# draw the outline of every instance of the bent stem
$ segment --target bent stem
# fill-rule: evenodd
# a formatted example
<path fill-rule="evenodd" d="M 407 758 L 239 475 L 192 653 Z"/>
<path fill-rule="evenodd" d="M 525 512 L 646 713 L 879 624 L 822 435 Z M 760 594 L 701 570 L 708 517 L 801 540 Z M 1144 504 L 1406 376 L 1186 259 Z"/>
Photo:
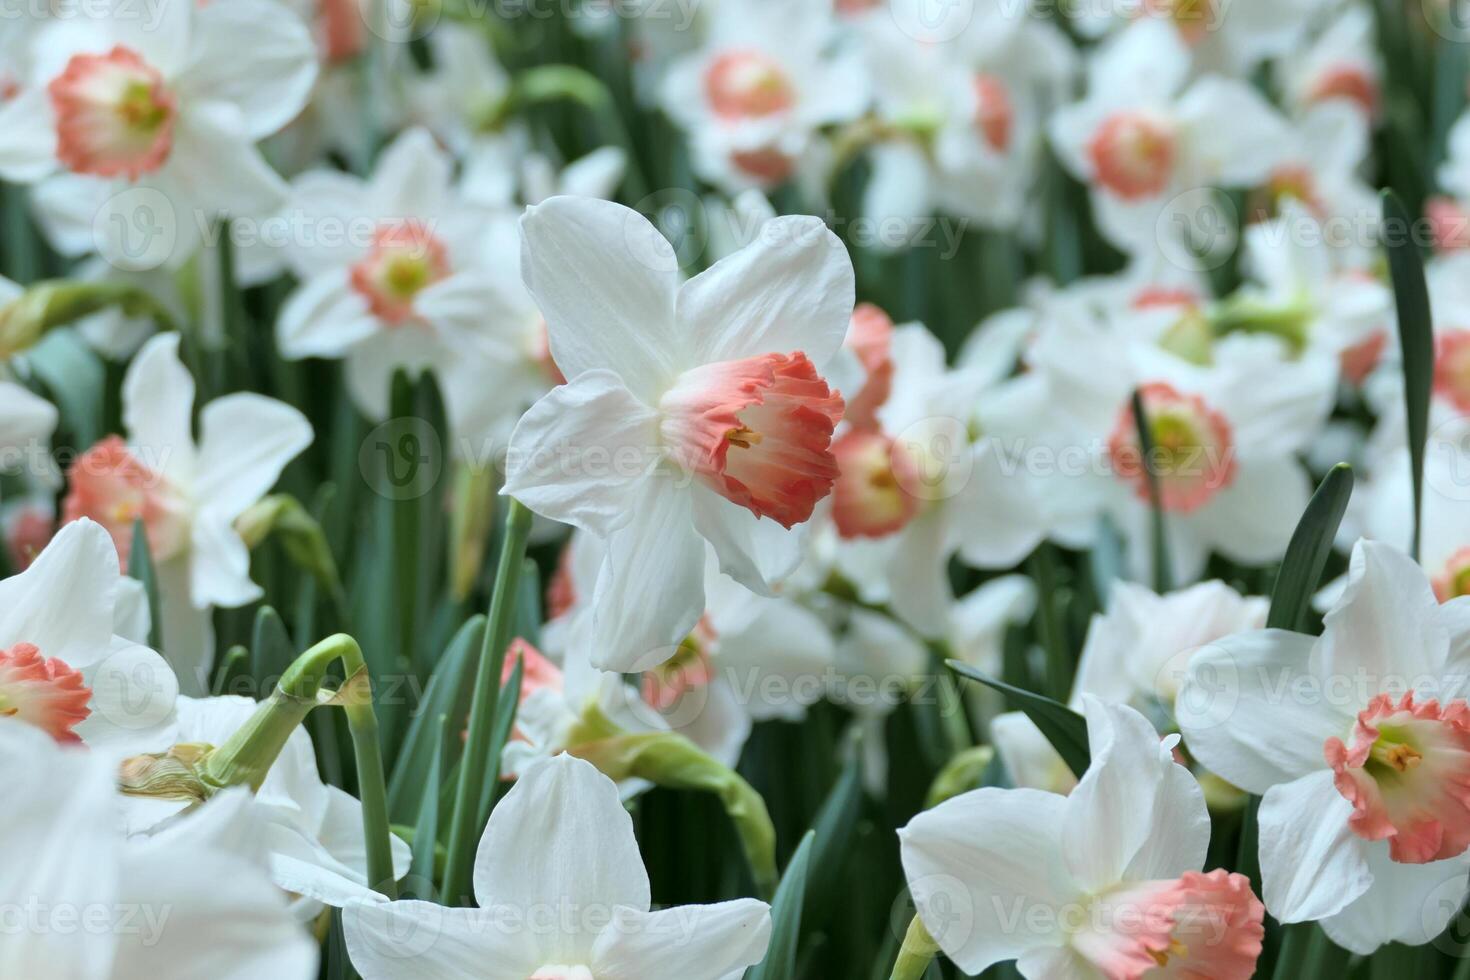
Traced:
<path fill-rule="evenodd" d="M 940 949 L 916 914 L 910 923 L 903 940 L 889 980 L 920 980 Z"/>
<path fill-rule="evenodd" d="M 278 692 L 294 698 L 341 706 L 345 711 L 354 748 L 367 854 L 367 873 L 371 887 L 391 899 L 398 897 L 393 864 L 385 778 L 372 695 L 371 679 L 361 648 L 355 639 L 345 634 L 336 634 L 320 642 L 297 658 L 278 683 Z M 336 659 L 341 660 L 346 678 L 342 689 L 323 699 L 321 688 L 328 667 Z"/>
<path fill-rule="evenodd" d="M 496 571 L 494 590 L 472 698 L 465 749 L 460 766 L 450 830 L 443 894 L 446 904 L 461 904 L 467 897 L 476 841 L 483 828 L 479 824 L 480 806 L 489 762 L 488 755 L 496 725 L 500 680 L 512 628 L 521 571 L 531 524 L 531 512 L 515 498 L 509 498 L 503 544 Z"/>
<path fill-rule="evenodd" d="M 779 878 L 775 856 L 775 834 L 766 805 L 760 794 L 735 772 L 706 753 L 686 737 L 672 732 L 652 732 L 612 736 L 575 745 L 567 751 L 588 761 L 614 781 L 640 777 L 661 787 L 709 792 L 719 797 L 740 838 L 759 896 L 768 902 L 775 893 Z"/>

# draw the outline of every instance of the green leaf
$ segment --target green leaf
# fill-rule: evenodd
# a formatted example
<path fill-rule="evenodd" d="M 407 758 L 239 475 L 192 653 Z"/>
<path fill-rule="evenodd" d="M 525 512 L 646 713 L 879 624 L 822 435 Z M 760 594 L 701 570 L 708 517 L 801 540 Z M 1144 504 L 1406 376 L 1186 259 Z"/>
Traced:
<path fill-rule="evenodd" d="M 1353 471 L 1347 463 L 1340 463 L 1332 468 L 1312 496 L 1291 538 L 1276 579 L 1266 624 L 1268 628 L 1300 631 L 1304 626 L 1313 592 L 1318 588 L 1341 521 L 1345 513 L 1354 484 Z"/>
<path fill-rule="evenodd" d="M 1435 357 L 1431 311 L 1421 256 L 1412 234 L 1413 225 L 1401 200 L 1391 189 L 1382 194 L 1384 236 L 1397 313 L 1403 367 L 1408 433 L 1414 491 L 1413 532 L 1410 554 L 1417 559 L 1420 547 L 1425 450 L 1428 433 L 1430 399 Z"/>
<path fill-rule="evenodd" d="M 783 874 L 772 904 L 773 929 L 765 960 L 747 972 L 745 980 L 793 980 L 796 976 L 796 963 L 809 871 L 815 840 L 815 831 L 808 830 Z"/>
<path fill-rule="evenodd" d="M 1140 389 L 1132 393 L 1131 404 L 1137 430 L 1141 459 L 1147 483 L 1151 512 L 1151 541 L 1154 571 L 1154 590 L 1161 594 L 1172 590 L 1172 570 L 1167 543 L 1165 521 L 1158 475 L 1153 465 L 1154 443 Z"/>
<path fill-rule="evenodd" d="M 49 332 L 37 345 L 26 352 L 25 362 L 34 375 L 46 386 L 60 410 L 62 425 L 79 447 L 90 447 L 102 438 L 106 371 L 101 359 L 78 335 L 71 331 Z"/>
<path fill-rule="evenodd" d="M 438 800 L 442 774 L 444 738 L 448 716 L 440 713 L 429 725 L 434 747 L 414 833 L 409 883 L 417 894 L 413 896 L 432 901 L 436 867 L 439 821 Z"/>
<path fill-rule="evenodd" d="M 1313 978 L 1341 976 L 1346 966 L 1349 953 L 1331 942 L 1317 922 L 1302 922 L 1285 926 L 1281 947 L 1272 976 L 1277 980 L 1296 980 L 1300 978 Z"/>
<path fill-rule="evenodd" d="M 238 645 L 230 648 L 220 660 L 211 687 L 211 695 L 216 697 L 231 693 L 231 679 L 247 671 L 251 653 L 243 646 Z"/>
<path fill-rule="evenodd" d="M 1090 764 L 1090 748 L 1085 719 L 1073 710 L 1048 697 L 1018 688 L 991 677 L 962 662 L 953 659 L 946 661 L 950 669 L 965 677 L 990 687 L 1002 693 L 1012 709 L 1024 712 L 1039 728 L 1075 775 L 1080 779 Z"/>
<path fill-rule="evenodd" d="M 251 675 L 263 685 L 263 690 L 270 690 L 275 682 L 287 669 L 295 657 L 294 645 L 282 619 L 275 609 L 269 606 L 261 606 L 257 612 L 254 623 L 251 646 Z"/>
<path fill-rule="evenodd" d="M 820 913 L 829 907 L 849 861 L 853 836 L 856 830 L 863 800 L 862 775 L 862 757 L 859 745 L 853 744 L 851 757 L 826 797 L 813 822 L 814 842 L 806 914 L 810 921 L 821 919 Z"/>
<path fill-rule="evenodd" d="M 470 690 L 466 680 L 472 654 L 483 646 L 486 621 L 485 615 L 476 615 L 464 624 L 456 634 L 430 677 L 427 688 L 409 726 L 393 771 L 389 792 L 390 813 L 396 822 L 408 823 L 416 819 L 426 792 L 427 775 L 439 744 L 433 734 L 433 720 L 440 716 L 445 717 L 449 732 L 461 732 L 468 712 Z M 452 768 L 459 739 L 449 739 L 445 770 Z"/>
<path fill-rule="evenodd" d="M 156 651 L 162 651 L 161 632 L 161 619 L 157 578 L 143 521 L 135 521 L 128 565 L 128 575 L 144 586 L 150 614 L 149 646 Z"/>
<path fill-rule="evenodd" d="M 488 765 L 489 771 L 480 801 L 481 826 L 488 820 L 500 782 L 502 754 L 511 732 L 518 707 L 523 682 L 525 662 L 523 658 L 518 658 L 509 676 L 499 692 L 494 728 L 489 748 Z"/>

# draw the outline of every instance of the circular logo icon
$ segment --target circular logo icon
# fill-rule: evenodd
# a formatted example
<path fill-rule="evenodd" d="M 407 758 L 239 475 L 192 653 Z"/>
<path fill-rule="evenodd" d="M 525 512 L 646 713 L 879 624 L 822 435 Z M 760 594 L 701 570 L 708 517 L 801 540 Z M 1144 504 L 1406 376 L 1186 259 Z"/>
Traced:
<path fill-rule="evenodd" d="M 1161 255 L 1174 266 L 1191 272 L 1206 272 L 1220 267 L 1232 256 L 1239 240 L 1239 215 L 1234 203 L 1225 195 L 1212 188 L 1198 188 L 1183 192 L 1171 200 L 1158 217 L 1155 228 L 1155 238 Z"/>
<path fill-rule="evenodd" d="M 1235 711 L 1240 695 L 1239 668 L 1232 656 L 1202 656 L 1189 662 L 1187 672 L 1181 670 L 1176 658 L 1167 663 L 1155 679 L 1156 689 L 1167 691 L 1177 684 L 1176 714 L 1192 718 L 1191 727 L 1199 729 L 1216 727 L 1228 721 Z M 1210 644 L 1200 648 L 1199 654 L 1212 650 Z"/>
<path fill-rule="evenodd" d="M 975 0 L 889 0 L 889 12 L 900 31 L 915 40 L 930 44 L 951 41 L 957 38 L 967 29 L 975 15 Z"/>
<path fill-rule="evenodd" d="M 437 485 L 442 474 L 444 462 L 442 445 L 437 433 L 427 421 L 418 418 L 402 417 L 386 421 L 371 431 L 362 444 L 359 454 L 359 468 L 368 485 L 380 496 L 393 500 L 417 499 L 431 492 Z"/>
<path fill-rule="evenodd" d="M 446 907 L 428 901 L 394 902 L 363 900 L 349 903 L 342 908 L 343 924 L 350 923 L 356 927 L 351 930 L 358 940 L 385 958 L 408 960 L 421 956 L 434 947 L 443 933 Z"/>
<path fill-rule="evenodd" d="M 918 500 L 933 501 L 952 498 L 964 490 L 971 478 L 974 462 L 967 426 L 961 420 L 950 417 L 936 416 L 919 420 L 909 425 L 895 437 L 892 454 L 894 479 L 904 492 Z"/>
<path fill-rule="evenodd" d="M 704 254 L 708 245 L 708 223 L 704 202 L 698 195 L 680 188 L 669 188 L 651 193 L 636 203 L 633 209 L 647 219 L 646 223 L 631 219 L 626 223 L 625 240 L 631 255 L 641 264 L 655 271 L 667 272 L 698 261 Z"/>
<path fill-rule="evenodd" d="M 132 187 L 111 196 L 95 214 L 92 225 L 93 238 L 97 253 L 110 265 L 120 270 L 135 272 L 147 271 L 163 267 L 174 253 L 178 238 L 178 217 L 172 202 L 161 192 L 151 187 Z"/>
<path fill-rule="evenodd" d="M 130 645 L 109 654 L 95 669 L 89 682 L 95 694 L 106 692 L 106 696 L 94 696 L 91 704 L 97 715 L 121 729 L 136 731 L 152 728 L 166 722 L 174 710 L 178 693 L 178 682 L 173 670 L 158 654 L 142 645 Z"/>
<path fill-rule="evenodd" d="M 1470 501 L 1470 417 L 1455 417 L 1435 427 L 1426 441 L 1425 454 L 1425 482 L 1432 491 L 1449 501 L 1460 502 Z"/>
<path fill-rule="evenodd" d="M 367 0 L 358 4 L 359 14 L 368 30 L 377 37 L 387 42 L 399 44 L 413 42 L 427 37 L 442 17 L 442 0 Z"/>

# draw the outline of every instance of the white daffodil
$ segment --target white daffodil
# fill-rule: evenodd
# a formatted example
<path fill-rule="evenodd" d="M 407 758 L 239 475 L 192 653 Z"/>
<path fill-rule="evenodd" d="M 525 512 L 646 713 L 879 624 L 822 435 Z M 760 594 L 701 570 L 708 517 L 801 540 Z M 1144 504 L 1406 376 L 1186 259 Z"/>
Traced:
<path fill-rule="evenodd" d="M 1248 83 L 1210 74 L 1184 87 L 1190 71 L 1190 53 L 1172 28 L 1155 20 L 1145 18 L 1108 40 L 1092 59 L 1086 99 L 1055 111 L 1050 120 L 1050 137 L 1064 167 L 1091 187 L 1093 207 L 1100 228 L 1117 246 L 1131 253 L 1157 249 L 1160 234 L 1183 228 L 1210 234 L 1221 229 L 1203 226 L 1212 188 L 1253 188 L 1265 180 L 1278 161 L 1287 138 L 1287 125 L 1273 107 Z"/>
<path fill-rule="evenodd" d="M 663 108 L 689 136 L 696 173 L 731 194 L 750 187 L 774 188 L 793 177 L 821 127 L 855 119 L 867 105 L 868 80 L 856 52 L 833 44 L 835 35 L 831 13 L 814 4 L 797 7 L 769 0 L 751 0 L 745 4 L 716 4 L 702 48 L 673 62 L 663 80 L 660 93 Z"/>
<path fill-rule="evenodd" d="M 304 727 L 295 729 L 255 795 L 256 812 L 261 825 L 261 837 L 272 881 L 293 897 L 292 914 L 304 923 L 315 919 L 324 905 L 339 907 L 373 894 L 368 879 L 361 802 L 342 790 L 324 783 L 319 775 L 313 745 Z M 187 743 L 220 746 L 245 725 L 256 711 L 258 703 L 242 696 L 200 698 L 180 697 L 169 744 Z M 149 832 L 188 808 L 188 802 L 127 797 L 123 801 L 125 821 L 130 832 Z M 394 835 L 391 839 L 395 877 L 406 875 L 412 857 L 407 845 Z"/>
<path fill-rule="evenodd" d="M 714 546 L 723 571 L 748 588 L 764 594 L 800 560 L 800 542 L 790 529 L 806 521 L 838 475 L 829 444 L 844 404 L 819 373 L 841 345 L 853 306 L 853 271 L 843 244 L 815 218 L 789 217 L 769 222 L 758 241 L 680 286 L 675 255 L 667 242 L 639 213 L 609 202 L 558 196 L 528 210 L 523 219 L 523 277 L 547 320 L 551 354 L 570 382 L 551 391 L 527 412 L 512 435 L 505 490 L 536 512 L 606 537 L 607 549 L 593 599 L 598 645 L 592 662 L 603 669 L 641 670 L 669 660 L 706 609 L 703 581 L 706 541 Z"/>
<path fill-rule="evenodd" d="M 14 97 L 0 103 L 0 176 L 16 182 L 37 183 L 35 201 L 54 246 L 70 255 L 96 250 L 124 265 L 156 253 L 155 235 L 173 235 L 172 247 L 152 265 L 178 266 L 196 251 L 210 218 L 219 214 L 264 217 L 284 202 L 285 186 L 256 149 L 255 142 L 281 129 L 304 107 L 318 70 L 315 49 L 307 26 L 287 8 L 269 0 L 201 6 L 188 0 L 163 0 L 142 13 L 123 0 L 111 0 L 100 16 L 46 18 L 31 34 L 29 71 Z"/>
<path fill-rule="evenodd" d="M 1002 318 L 980 326 L 988 341 L 966 365 L 950 370 L 941 343 L 919 323 L 897 327 L 891 339 L 892 378 L 872 426 L 855 424 L 832 446 L 841 472 L 833 490 L 830 510 L 836 541 L 828 541 L 836 570 L 854 583 L 865 602 L 888 603 L 907 624 L 931 639 L 944 635 L 953 599 L 947 564 L 956 552 L 977 568 L 1007 568 L 1024 558 L 1046 535 L 1049 523 L 1038 509 L 1026 470 L 1009 467 L 1003 448 L 1007 437 L 1029 431 L 1039 413 L 1035 383 L 1009 383 L 1021 341 L 1019 321 Z"/>
<path fill-rule="evenodd" d="M 1340 601 L 1328 612 L 1320 639 L 1277 629 L 1236 634 L 1201 649 L 1191 662 L 1175 709 L 1190 752 L 1213 772 L 1263 799 L 1259 808 L 1260 852 L 1265 906 L 1283 923 L 1318 920 L 1333 942 L 1364 955 L 1385 943 L 1424 944 L 1441 932 L 1464 898 L 1470 857 L 1470 708 L 1465 699 L 1470 651 L 1470 599 L 1439 604 L 1427 577 L 1407 556 L 1384 544 L 1363 541 L 1353 551 L 1349 583 Z"/>
<path fill-rule="evenodd" d="M 1374 123 L 1381 111 L 1381 84 L 1382 69 L 1375 34 L 1373 13 L 1370 8 L 1349 4 L 1342 5 L 1321 31 L 1291 57 L 1280 59 L 1275 65 L 1285 102 L 1295 114 L 1304 114 L 1313 107 L 1335 102 L 1348 106 L 1367 122 Z"/>
<path fill-rule="evenodd" d="M 1171 758 L 1177 735 L 1161 741 L 1149 722 L 1127 706 L 1111 706 L 1089 696 L 1084 702 L 1093 761 L 1068 797 L 1039 790 L 984 788 L 963 794 L 915 817 L 899 834 L 904 872 L 920 918 L 945 954 L 971 976 L 996 963 L 1013 959 L 1022 977 L 1111 978 L 1173 973 L 1241 980 L 1251 977 L 1262 947 L 1264 910 L 1244 876 L 1220 869 L 1203 873 L 1211 821 L 1194 775 Z"/>
<path fill-rule="evenodd" d="M 1310 479 L 1297 457 L 1320 430 L 1334 401 L 1337 364 L 1326 358 L 1287 359 L 1273 337 L 1238 336 L 1214 345 L 1211 365 L 1192 364 L 1150 343 L 1136 342 L 1088 321 L 1058 320 L 1042 331 L 1028 352 L 1033 373 L 1044 379 L 1048 419 L 1038 422 L 1019 448 L 1016 466 L 1044 468 L 1045 478 L 1035 481 L 1067 523 L 1095 528 L 1097 516 L 1107 514 L 1124 535 L 1134 576 L 1147 580 L 1151 568 L 1150 493 L 1131 404 L 1132 391 L 1140 389 L 1154 449 L 1150 464 L 1157 474 L 1175 582 L 1195 580 L 1213 550 L 1242 563 L 1262 564 L 1280 556 L 1310 496 Z"/>
<path fill-rule="evenodd" d="M 374 419 L 387 416 L 393 372 L 434 370 L 444 383 L 450 376 L 442 369 L 467 358 L 480 362 L 492 345 L 487 332 L 503 306 L 484 267 L 484 215 L 467 206 L 452 184 L 453 161 L 424 129 L 412 129 L 397 138 L 383 153 L 368 181 L 334 171 L 318 169 L 293 182 L 290 212 L 321 233 L 303 237 L 288 249 L 288 261 L 302 284 L 284 304 L 275 330 L 282 355 L 291 359 L 311 357 L 344 358 L 348 388 L 360 408 Z M 460 399 L 452 387 L 444 393 L 452 414 Z M 474 376 L 487 387 L 484 370 Z"/>
<path fill-rule="evenodd" d="M 266 876 L 257 812 L 245 790 L 227 791 L 189 816 L 146 837 L 125 837 L 117 826 L 114 767 L 104 755 L 60 747 L 30 726 L 0 717 L 0 774 L 8 793 L 6 832 L 0 843 L 0 903 L 8 910 L 4 941 L 0 943 L 0 976 L 19 978 L 64 978 L 68 980 L 251 980 L 264 976 L 301 980 L 317 976 L 318 945 L 288 914 L 285 898 Z"/>
<path fill-rule="evenodd" d="M 248 549 L 233 526 L 235 520 L 274 486 L 284 467 L 313 441 L 312 427 L 299 411 L 283 403 L 251 393 L 232 394 L 213 401 L 201 409 L 198 443 L 193 435 L 194 380 L 178 358 L 179 336 L 171 333 L 152 338 L 133 361 L 123 382 L 123 410 L 128 440 L 112 435 L 77 458 L 68 469 L 69 492 L 64 503 L 64 520 L 90 517 L 109 530 L 120 556 L 129 556 L 136 521 L 142 520 L 159 577 L 163 650 L 186 692 L 204 691 L 213 657 L 212 607 L 239 607 L 260 598 L 261 590 L 250 578 Z"/>
<path fill-rule="evenodd" d="M 106 530 L 85 518 L 64 527 L 26 570 L 0 582 L 0 714 L 27 722 L 61 742 L 81 742 L 112 757 L 165 748 L 177 690 L 177 678 L 158 653 L 118 633 L 129 632 L 117 552 Z"/>
<path fill-rule="evenodd" d="M 906 219 L 916 232 L 929 230 L 929 223 L 919 220 L 939 210 L 998 228 L 1014 228 L 1023 217 L 1043 148 L 1043 115 L 1063 98 L 1077 61 L 1071 43 L 1056 27 L 1032 19 L 981 15 L 959 37 L 937 42 L 924 39 L 894 17 L 876 17 L 863 20 L 860 42 L 873 82 L 877 116 L 897 134 L 870 151 L 873 173 L 866 187 L 862 212 L 879 223 Z"/>
<path fill-rule="evenodd" d="M 364 980 L 400 980 L 412 972 L 442 980 L 499 980 L 505 978 L 679 977 L 683 980 L 721 980 L 737 976 L 764 957 L 771 930 L 769 906 L 751 899 L 650 911 L 649 882 L 632 825 L 614 784 L 587 762 L 563 755 L 537 766 L 521 778 L 492 813 L 477 855 L 472 881 L 479 908 L 449 908 L 417 901 L 355 903 L 343 915 L 350 958 Z"/>

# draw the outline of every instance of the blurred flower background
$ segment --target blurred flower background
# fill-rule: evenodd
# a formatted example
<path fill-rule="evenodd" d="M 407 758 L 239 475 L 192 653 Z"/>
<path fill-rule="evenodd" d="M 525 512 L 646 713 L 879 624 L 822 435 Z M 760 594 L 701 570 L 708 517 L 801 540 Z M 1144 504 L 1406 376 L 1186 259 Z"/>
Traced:
<path fill-rule="evenodd" d="M 1470 7 L 1448 0 L 0 0 L 0 773 L 16 829 L 0 837 L 0 978 L 805 978 L 1470 977 L 1464 910 L 1470 881 Z"/>

